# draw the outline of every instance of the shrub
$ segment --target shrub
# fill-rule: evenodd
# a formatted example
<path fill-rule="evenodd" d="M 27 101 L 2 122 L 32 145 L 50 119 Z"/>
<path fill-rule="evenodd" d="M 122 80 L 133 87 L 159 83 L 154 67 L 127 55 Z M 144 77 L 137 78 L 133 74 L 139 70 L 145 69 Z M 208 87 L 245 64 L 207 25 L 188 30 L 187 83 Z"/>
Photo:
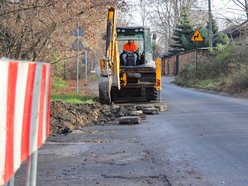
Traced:
<path fill-rule="evenodd" d="M 226 80 L 226 85 L 230 90 L 230 88 L 237 89 L 244 89 L 248 88 L 248 64 L 242 64 L 239 69 L 236 69 L 233 73 L 229 74 Z"/>
<path fill-rule="evenodd" d="M 248 88 L 248 55 L 247 48 L 242 46 L 234 46 L 232 43 L 228 46 L 220 45 L 212 51 L 211 49 L 211 54 L 215 54 L 215 56 L 211 62 L 207 63 L 201 63 L 197 65 L 197 70 L 195 64 L 190 64 L 186 65 L 184 69 L 180 73 L 176 79 L 176 83 L 181 85 L 205 88 L 212 88 L 216 89 L 217 87 L 221 88 L 222 87 L 227 87 L 227 89 L 234 89 L 239 90 Z"/>
<path fill-rule="evenodd" d="M 52 93 L 58 94 L 57 93 L 63 92 L 63 90 L 67 87 L 67 83 L 63 80 L 60 78 L 59 78 L 52 76 Z"/>

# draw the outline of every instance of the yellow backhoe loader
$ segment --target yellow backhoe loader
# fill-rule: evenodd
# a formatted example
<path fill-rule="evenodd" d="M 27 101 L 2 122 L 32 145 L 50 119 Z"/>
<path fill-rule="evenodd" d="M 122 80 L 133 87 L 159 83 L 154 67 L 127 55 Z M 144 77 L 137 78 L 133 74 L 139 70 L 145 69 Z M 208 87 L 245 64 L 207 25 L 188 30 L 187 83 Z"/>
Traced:
<path fill-rule="evenodd" d="M 152 56 L 152 46 L 150 29 L 147 27 L 117 27 L 116 18 L 117 10 L 112 7 L 108 9 L 106 41 L 106 49 L 105 58 L 100 60 L 100 69 L 99 92 L 99 99 L 101 104 L 110 104 L 113 102 L 124 99 L 127 100 L 137 100 L 137 99 L 145 101 L 158 100 L 160 99 L 161 83 L 161 62 L 159 58 L 154 61 Z M 130 40 L 135 42 L 138 46 L 139 50 L 135 52 L 131 52 L 123 51 L 123 45 Z"/>

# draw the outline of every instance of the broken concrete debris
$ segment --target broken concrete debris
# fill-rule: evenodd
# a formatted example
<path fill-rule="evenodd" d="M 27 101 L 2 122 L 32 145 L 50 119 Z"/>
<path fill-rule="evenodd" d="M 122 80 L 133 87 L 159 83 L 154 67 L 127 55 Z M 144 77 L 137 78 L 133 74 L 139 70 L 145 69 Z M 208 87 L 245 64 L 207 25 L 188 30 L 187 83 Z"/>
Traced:
<path fill-rule="evenodd" d="M 145 105 L 141 104 L 143 105 L 137 105 L 135 106 L 136 110 L 142 110 L 148 108 L 154 108 L 154 105 Z"/>
<path fill-rule="evenodd" d="M 62 134 L 66 134 L 81 128 L 85 126 L 95 125 L 116 124 L 138 124 L 147 117 L 145 114 L 159 114 L 159 111 L 163 111 L 167 110 L 167 106 L 163 104 L 159 106 L 151 104 L 141 105 L 128 104 L 118 105 L 102 105 L 98 103 L 92 104 L 73 104 L 65 103 L 61 101 L 52 101 L 51 104 L 51 135 Z"/>
<path fill-rule="evenodd" d="M 155 108 L 145 108 L 142 110 L 144 114 L 155 115 L 159 114 L 159 109 Z"/>
<path fill-rule="evenodd" d="M 141 117 L 139 116 L 122 116 L 124 117 L 120 117 L 119 120 L 119 124 L 140 124 L 141 122 Z"/>
<path fill-rule="evenodd" d="M 155 105 L 155 108 L 159 109 L 159 112 L 164 112 L 168 110 L 168 109 L 167 105 L 163 104 L 159 105 Z"/>

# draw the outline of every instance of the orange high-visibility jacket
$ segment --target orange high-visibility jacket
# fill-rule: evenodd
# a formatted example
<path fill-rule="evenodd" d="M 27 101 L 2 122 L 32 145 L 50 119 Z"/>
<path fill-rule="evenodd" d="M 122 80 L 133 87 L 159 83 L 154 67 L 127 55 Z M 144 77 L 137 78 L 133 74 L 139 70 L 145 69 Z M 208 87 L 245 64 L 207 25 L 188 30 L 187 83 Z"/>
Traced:
<path fill-rule="evenodd" d="M 128 44 L 130 43 L 126 43 L 123 47 L 124 52 L 125 51 L 134 52 L 138 50 L 138 48 L 136 44 L 134 43 Z"/>

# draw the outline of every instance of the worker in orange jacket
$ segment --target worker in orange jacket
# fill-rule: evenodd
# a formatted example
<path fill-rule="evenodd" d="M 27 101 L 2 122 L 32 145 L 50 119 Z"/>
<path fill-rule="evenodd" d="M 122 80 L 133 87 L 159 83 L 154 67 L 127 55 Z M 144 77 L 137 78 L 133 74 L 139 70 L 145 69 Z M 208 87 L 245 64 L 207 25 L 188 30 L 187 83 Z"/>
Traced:
<path fill-rule="evenodd" d="M 124 52 L 133 52 L 137 52 L 138 51 L 138 47 L 134 42 L 133 40 L 128 40 L 128 42 L 124 44 L 123 49 Z M 126 57 L 127 55 L 128 54 L 124 53 L 123 56 L 124 65 L 126 65 L 127 61 Z M 134 65 L 136 65 L 137 59 L 137 54 L 134 53 Z"/>
<path fill-rule="evenodd" d="M 134 42 L 135 41 L 129 40 L 128 41 L 123 47 L 123 51 L 134 52 L 138 51 L 138 47 L 137 46 Z"/>

